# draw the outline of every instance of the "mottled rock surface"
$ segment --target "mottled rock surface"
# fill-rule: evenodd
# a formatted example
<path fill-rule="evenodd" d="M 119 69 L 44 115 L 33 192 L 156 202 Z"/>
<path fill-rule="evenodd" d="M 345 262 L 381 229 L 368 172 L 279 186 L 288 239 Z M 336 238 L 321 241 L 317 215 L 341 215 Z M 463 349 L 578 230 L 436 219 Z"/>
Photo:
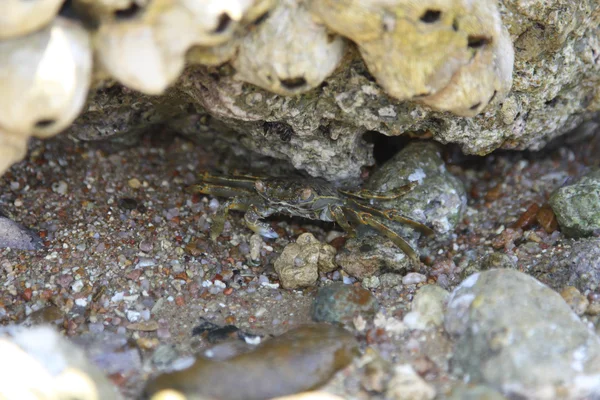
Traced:
<path fill-rule="evenodd" d="M 370 291 L 360 287 L 335 283 L 330 285 L 320 288 L 313 302 L 311 314 L 313 320 L 319 322 L 326 322 L 351 324 L 354 318 L 360 315 L 365 319 L 372 319 L 380 306 L 377 301 Z"/>
<path fill-rule="evenodd" d="M 571 237 L 577 237 L 588 236 L 596 232 L 600 232 L 600 169 L 596 169 L 570 185 L 562 187 L 555 192 L 550 199 L 550 203 L 563 233 Z"/>
<path fill-rule="evenodd" d="M 446 331 L 456 340 L 452 364 L 455 373 L 469 377 L 470 382 L 487 384 L 510 396 L 521 396 L 527 398 L 552 399 L 557 397 L 578 398 L 600 395 L 600 339 L 582 323 L 558 294 L 528 275 L 512 270 L 491 270 L 470 276 L 455 289 L 449 300 L 445 323 Z"/>
<path fill-rule="evenodd" d="M 303 287 L 315 285 L 320 272 L 330 272 L 338 267 L 334 262 L 335 250 L 331 245 L 322 243 L 310 233 L 304 233 L 298 237 L 295 243 L 289 244 L 275 262 L 274 267 L 281 281 L 282 287 L 289 289 L 295 289 Z"/>
<path fill-rule="evenodd" d="M 466 195 L 463 183 L 448 171 L 440 155 L 440 148 L 436 143 L 415 141 L 409 144 L 388 161 L 370 177 L 365 187 L 376 192 L 384 192 L 396 189 L 411 182 L 418 183 L 413 189 L 398 199 L 376 201 L 377 207 L 386 210 L 395 209 L 402 215 L 423 223 L 432 228 L 438 234 L 445 234 L 453 230 L 460 220 L 466 207 Z M 377 274 L 384 270 L 401 271 L 410 266 L 410 261 L 401 250 L 387 245 L 385 237 L 372 238 L 367 244 L 364 238 L 350 238 L 343 249 L 338 253 L 336 260 L 341 267 L 350 274 L 360 279 Z M 404 238 L 418 252 L 417 240 L 421 234 L 409 226 L 398 222 L 381 220 L 386 225 Z M 364 232 L 369 235 L 375 232 Z"/>

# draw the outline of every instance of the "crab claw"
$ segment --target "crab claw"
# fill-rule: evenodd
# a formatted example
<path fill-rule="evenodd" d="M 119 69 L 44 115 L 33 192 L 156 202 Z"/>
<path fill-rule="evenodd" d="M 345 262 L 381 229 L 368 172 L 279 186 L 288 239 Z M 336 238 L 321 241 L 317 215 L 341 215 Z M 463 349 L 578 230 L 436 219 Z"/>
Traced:
<path fill-rule="evenodd" d="M 275 239 L 279 237 L 279 236 L 276 232 L 276 231 L 269 227 L 267 228 L 262 227 L 258 230 L 257 234 L 258 233 L 263 237 L 271 239 Z"/>

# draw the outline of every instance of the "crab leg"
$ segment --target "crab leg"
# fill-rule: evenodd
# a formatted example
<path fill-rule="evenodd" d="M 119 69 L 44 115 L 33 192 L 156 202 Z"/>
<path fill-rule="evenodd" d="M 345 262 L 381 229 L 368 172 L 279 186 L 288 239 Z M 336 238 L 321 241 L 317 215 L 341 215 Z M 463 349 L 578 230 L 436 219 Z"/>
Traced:
<path fill-rule="evenodd" d="M 250 197 L 255 195 L 255 191 L 252 189 L 248 189 L 237 187 L 233 187 L 225 185 L 221 185 L 210 183 L 199 183 L 201 184 L 196 184 L 189 187 L 186 190 L 191 193 L 200 193 L 214 196 L 219 197 Z"/>
<path fill-rule="evenodd" d="M 220 236 L 224 229 L 224 224 L 230 210 L 243 211 L 247 211 L 251 205 L 249 201 L 238 197 L 234 198 L 226 201 L 220 206 L 218 211 L 213 217 L 213 221 L 211 227 L 210 234 L 210 238 L 214 241 Z"/>
<path fill-rule="evenodd" d="M 344 211 L 350 214 L 358 223 L 369 226 L 375 229 L 380 233 L 386 236 L 410 258 L 415 262 L 419 261 L 417 253 L 415 251 L 406 240 L 401 237 L 395 232 L 380 222 L 376 220 L 373 216 L 366 212 L 361 212 L 348 208 L 344 208 Z"/>
<path fill-rule="evenodd" d="M 227 176 L 220 176 L 212 175 L 207 172 L 205 172 L 198 175 L 201 181 L 207 184 L 214 184 L 218 186 L 224 186 L 247 190 L 254 191 L 254 183 L 261 178 L 256 177 L 243 175 Z"/>
<path fill-rule="evenodd" d="M 393 189 L 388 191 L 382 192 L 376 192 L 366 189 L 356 190 L 358 191 L 350 190 L 337 190 L 341 193 L 350 197 L 363 200 L 393 200 L 401 197 L 405 195 L 411 191 L 417 186 L 417 182 L 410 182 L 410 183 Z"/>
<path fill-rule="evenodd" d="M 434 232 L 431 228 L 417 221 L 402 215 L 398 211 L 394 210 L 381 210 L 361 204 L 357 202 L 353 201 L 348 201 L 351 205 L 361 211 L 383 218 L 389 220 L 406 224 L 428 236 L 432 236 Z"/>
<path fill-rule="evenodd" d="M 245 223 L 250 229 L 262 236 L 268 238 L 278 238 L 278 234 L 271 228 L 269 224 L 263 221 L 260 221 L 260 219 L 265 218 L 273 214 L 276 211 L 274 210 L 263 207 L 258 206 L 255 204 L 251 204 L 248 208 L 244 216 Z"/>
<path fill-rule="evenodd" d="M 347 218 L 342 209 L 339 205 L 333 205 L 328 209 L 338 225 L 347 233 L 348 237 L 355 237 L 356 233 L 355 229 L 351 226 Z"/>

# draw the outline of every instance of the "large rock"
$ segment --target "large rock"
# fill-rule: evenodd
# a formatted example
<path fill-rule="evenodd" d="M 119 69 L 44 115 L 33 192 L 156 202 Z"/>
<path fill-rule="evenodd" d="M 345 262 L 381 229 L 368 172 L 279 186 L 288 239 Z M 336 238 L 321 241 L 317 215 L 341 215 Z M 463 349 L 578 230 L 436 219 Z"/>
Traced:
<path fill-rule="evenodd" d="M 436 234 L 445 234 L 453 230 L 461 219 L 466 207 L 466 195 L 463 183 L 448 171 L 441 157 L 439 144 L 432 142 L 423 142 L 417 141 L 409 144 L 377 170 L 373 174 L 365 186 L 375 192 L 384 192 L 391 191 L 412 182 L 418 183 L 412 190 L 397 199 L 373 201 L 373 206 L 385 210 L 395 209 L 402 215 L 425 224 L 433 229 Z M 360 279 L 379 274 L 380 270 L 402 271 L 411 265 L 408 258 L 398 247 L 389 245 L 389 240 L 381 235 L 376 236 L 352 238 L 347 241 L 345 247 L 338 253 L 336 260 L 341 267 L 351 275 Z M 417 240 L 421 234 L 409 226 L 398 222 L 382 220 L 383 223 L 404 238 L 418 253 Z"/>
<path fill-rule="evenodd" d="M 470 382 L 483 384 L 494 387 L 510 397 L 545 399 L 594 397 L 600 395 L 600 340 L 572 311 L 558 294 L 528 275 L 512 270 L 489 270 L 470 276 L 455 289 L 450 298 L 445 319 L 445 329 L 456 341 L 452 361 L 454 373 L 467 377 Z"/>
<path fill-rule="evenodd" d="M 362 166 L 374 163 L 370 147 L 361 139 L 367 131 L 393 136 L 408 133 L 430 133 L 437 141 L 458 143 L 466 153 L 486 154 L 495 149 L 539 149 L 550 140 L 597 116 L 600 109 L 599 3 L 595 1 L 573 2 L 562 0 L 535 2 L 524 0 L 483 1 L 447 0 L 414 2 L 406 0 L 375 2 L 331 0 L 305 3 L 316 22 L 307 18 L 307 11 L 290 0 L 275 2 L 268 0 L 240 0 L 223 3 L 213 0 L 210 7 L 189 8 L 187 1 L 151 2 L 144 6 L 85 5 L 86 17 L 95 27 L 96 81 L 112 86 L 108 76 L 147 94 L 167 92 L 153 100 L 152 118 L 132 118 L 132 105 L 125 102 L 108 115 L 101 113 L 102 103 L 92 96 L 87 107 L 96 117 L 83 117 L 88 132 L 117 135 L 162 122 L 190 135 L 201 135 L 207 127 L 198 114 L 205 113 L 234 134 L 232 140 L 262 154 L 290 161 L 296 167 L 332 180 L 358 177 Z M 0 154 L 8 152 L 7 160 L 22 158 L 22 148 L 3 137 L 17 135 L 24 141 L 33 132 L 20 132 L 2 125 Z M 359 47 L 343 54 L 343 40 L 337 34 L 353 40 Z M 72 119 L 71 108 L 53 119 L 60 122 Z M 189 67 L 175 84 L 186 60 L 204 65 Z M 75 89 L 71 86 L 63 85 L 58 92 Z M 51 65 L 59 55 L 45 59 Z M 147 96 L 139 95 L 141 104 L 147 102 Z M 259 88 L 242 80 L 252 82 L 270 90 Z M 45 118 L 40 127 L 48 131 Z M 172 118 L 175 107 L 180 118 Z M 280 25 L 272 18 L 283 18 Z M 124 122 L 113 130 L 116 121 Z"/>
<path fill-rule="evenodd" d="M 347 331 L 342 328 L 324 324 L 299 327 L 261 344 L 253 351 L 245 353 L 224 361 L 216 361 L 200 358 L 189 368 L 181 371 L 163 374 L 150 381 L 146 388 L 146 395 L 178 392 L 188 398 L 218 398 L 234 400 L 254 400 L 265 399 L 304 391 L 324 384 L 340 369 L 350 364 L 358 350 L 355 338 Z"/>

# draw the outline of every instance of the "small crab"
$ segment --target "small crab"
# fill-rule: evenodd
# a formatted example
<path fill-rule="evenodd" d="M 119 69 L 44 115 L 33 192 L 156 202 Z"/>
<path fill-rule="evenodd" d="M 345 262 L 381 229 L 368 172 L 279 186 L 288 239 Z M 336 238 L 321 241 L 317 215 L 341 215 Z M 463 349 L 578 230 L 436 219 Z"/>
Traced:
<path fill-rule="evenodd" d="M 317 179 L 262 178 L 244 175 L 218 176 L 204 173 L 200 175 L 200 183 L 190 187 L 191 192 L 231 198 L 222 204 L 214 218 L 211 228 L 211 237 L 214 241 L 223 232 L 225 220 L 230 210 L 243 211 L 246 225 L 255 232 L 266 238 L 277 238 L 278 234 L 265 222 L 261 220 L 277 213 L 336 223 L 351 236 L 355 235 L 355 226 L 364 225 L 371 227 L 387 237 L 414 261 L 418 259 L 416 251 L 398 234 L 377 219 L 381 218 L 407 224 L 427 235 L 433 235 L 433 230 L 421 223 L 402 215 L 394 209 L 386 210 L 373 207 L 370 203 L 379 200 L 392 200 L 403 196 L 417 185 L 413 182 L 386 192 L 374 192 L 367 190 L 341 190 L 323 180 Z"/>

